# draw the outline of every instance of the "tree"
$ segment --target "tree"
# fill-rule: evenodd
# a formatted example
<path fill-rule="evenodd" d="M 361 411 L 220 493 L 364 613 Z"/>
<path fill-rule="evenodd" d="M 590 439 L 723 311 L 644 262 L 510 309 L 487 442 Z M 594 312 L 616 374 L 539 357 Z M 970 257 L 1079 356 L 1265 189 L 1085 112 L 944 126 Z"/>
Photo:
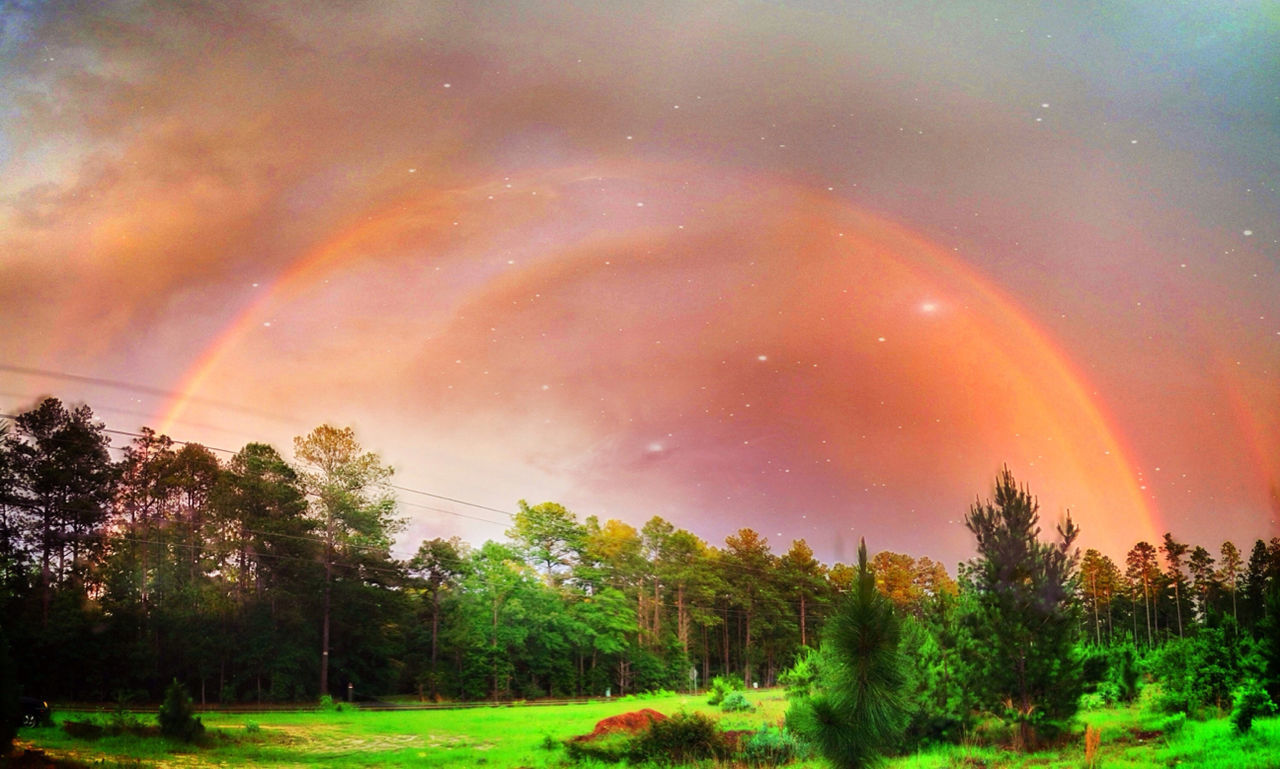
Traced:
<path fill-rule="evenodd" d="M 770 551 L 768 540 L 752 529 L 743 527 L 735 534 L 727 537 L 722 565 L 731 575 L 727 582 L 741 586 L 730 597 L 741 611 L 745 623 L 743 647 L 743 680 L 748 687 L 752 682 L 752 662 L 758 655 L 758 651 L 753 645 L 753 630 L 759 635 L 759 627 L 753 627 L 753 621 L 757 620 L 761 612 L 777 608 L 779 600 L 770 578 L 777 559 Z"/>
<path fill-rule="evenodd" d="M 1207 619 L 1211 602 L 1218 588 L 1215 572 L 1213 568 L 1214 559 L 1204 547 L 1197 545 L 1191 552 L 1188 561 L 1188 566 L 1192 579 L 1192 588 L 1196 598 L 1195 605 L 1196 614 L 1203 620 Z"/>
<path fill-rule="evenodd" d="M 1155 547 L 1144 541 L 1140 541 L 1129 551 L 1126 557 L 1126 575 L 1131 581 L 1136 589 L 1137 585 L 1142 585 L 1144 610 L 1145 610 L 1148 647 L 1153 646 L 1152 617 L 1150 602 L 1151 585 L 1158 572 Z"/>
<path fill-rule="evenodd" d="M 1040 542 L 1038 503 L 1025 487 L 1019 487 L 1007 467 L 996 478 L 994 502 L 975 502 L 966 515 L 966 524 L 977 540 L 978 555 L 968 566 L 976 595 L 973 622 L 987 649 L 976 685 L 985 705 L 994 712 L 1002 712 L 1019 726 L 1017 742 L 1023 749 L 1035 749 L 1038 723 L 1055 729 L 1075 714 L 1081 689 L 1080 662 L 1075 646 L 1079 635 L 1077 551 L 1071 550 L 1079 531 L 1068 516 L 1058 528 L 1058 543 Z"/>
<path fill-rule="evenodd" d="M 789 588 L 795 592 L 798 602 L 800 637 L 800 647 L 810 646 L 810 618 L 815 604 L 823 594 L 826 584 L 822 564 L 817 561 L 812 550 L 804 539 L 794 540 L 790 549 L 780 559 L 782 570 L 782 583 L 785 589 Z"/>
<path fill-rule="evenodd" d="M 57 398 L 47 398 L 33 409 L 16 416 L 14 423 L 21 440 L 15 445 L 12 458 L 19 494 L 12 502 L 26 510 L 27 537 L 39 557 L 42 625 L 47 625 L 54 587 L 72 578 L 82 581 L 89 569 L 89 557 L 97 553 L 102 543 L 102 526 L 113 490 L 114 470 L 107 452 L 109 443 L 103 423 L 95 422 L 91 409 L 84 405 L 68 410 Z"/>
<path fill-rule="evenodd" d="M 523 499 L 518 502 L 519 509 L 515 516 L 513 528 L 505 533 L 517 543 L 521 552 L 527 559 L 540 566 L 549 584 L 559 586 L 564 580 L 584 545 L 585 531 L 574 515 L 560 504 L 553 502 L 546 502 L 532 507 Z"/>
<path fill-rule="evenodd" d="M 1175 541 L 1169 532 L 1165 532 L 1161 549 L 1165 556 L 1169 581 L 1174 591 L 1174 597 L 1179 637 L 1184 637 L 1181 609 L 1182 598 L 1186 581 L 1182 566 L 1182 558 L 1188 550 L 1188 545 Z"/>
<path fill-rule="evenodd" d="M 824 628 L 820 664 L 822 674 L 816 695 L 799 698 L 786 713 L 787 724 L 817 745 L 820 752 L 838 769 L 859 769 L 877 764 L 899 742 L 908 718 L 905 699 L 906 663 L 900 652 L 901 626 L 890 601 L 876 589 L 874 574 L 868 564 L 865 540 L 859 546 L 859 561 L 854 588 L 842 597 Z"/>
<path fill-rule="evenodd" d="M 438 694 L 438 641 L 441 610 L 441 592 L 455 583 L 465 570 L 465 546 L 456 536 L 448 540 L 437 538 L 423 542 L 408 566 L 409 573 L 421 581 L 430 596 L 431 616 L 430 689 L 433 698 Z"/>
<path fill-rule="evenodd" d="M 389 554 L 392 535 L 403 525 L 394 516 L 395 502 L 388 485 L 392 470 L 374 453 L 364 451 L 357 441 L 351 428 L 339 428 L 326 424 L 316 428 L 307 436 L 294 438 L 294 452 L 300 464 L 299 476 L 312 504 L 313 513 L 321 525 L 324 547 L 325 582 L 322 615 L 320 694 L 327 694 L 329 676 L 332 594 L 335 569 L 344 568 L 358 577 L 380 579 L 379 571 L 389 570 L 392 564 Z"/>
<path fill-rule="evenodd" d="M 1226 541 L 1221 545 L 1220 554 L 1220 567 L 1218 573 L 1218 580 L 1230 590 L 1231 595 L 1233 620 L 1238 622 L 1237 601 L 1236 595 L 1237 591 L 1237 580 L 1241 570 L 1242 560 L 1238 549 L 1231 541 Z"/>

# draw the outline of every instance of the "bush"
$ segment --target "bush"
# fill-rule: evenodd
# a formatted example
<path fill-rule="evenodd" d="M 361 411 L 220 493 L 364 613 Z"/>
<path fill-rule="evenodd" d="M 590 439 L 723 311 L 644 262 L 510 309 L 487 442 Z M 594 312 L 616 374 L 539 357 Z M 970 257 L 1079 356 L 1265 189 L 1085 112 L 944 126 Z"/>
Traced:
<path fill-rule="evenodd" d="M 165 698 L 159 709 L 158 718 L 161 734 L 168 737 L 190 742 L 195 741 L 205 730 L 199 718 L 194 716 L 194 709 L 192 701 L 184 686 L 175 679 L 166 690 Z"/>
<path fill-rule="evenodd" d="M 752 705 L 748 701 L 742 692 L 738 691 L 734 691 L 727 694 L 723 699 L 720 705 L 721 710 L 725 712 L 734 712 L 749 711 L 753 709 Z"/>
<path fill-rule="evenodd" d="M 630 746 L 629 759 L 637 764 L 647 761 L 663 764 L 680 765 L 705 759 L 726 757 L 728 750 L 723 736 L 718 730 L 714 721 L 704 714 L 680 712 L 666 720 L 653 722 L 649 730 L 635 737 Z"/>
<path fill-rule="evenodd" d="M 592 761 L 602 763 L 618 763 L 626 759 L 632 754 L 634 743 L 638 738 L 620 732 L 589 740 L 569 740 L 563 743 L 566 749 L 566 757 L 573 762 Z"/>
<path fill-rule="evenodd" d="M 748 737 L 743 747 L 742 756 L 747 763 L 754 766 L 778 766 L 809 757 L 812 753 L 811 746 L 801 740 L 793 733 L 784 729 L 771 727 L 767 725 L 760 731 L 756 732 Z"/>
<path fill-rule="evenodd" d="M 1165 736 L 1171 736 L 1180 732 L 1185 725 L 1187 718 L 1186 712 L 1178 712 L 1163 719 L 1159 725 L 1159 729 Z"/>
<path fill-rule="evenodd" d="M 778 678 L 778 683 L 784 687 L 788 698 L 806 697 L 811 695 L 819 677 L 819 653 L 814 649 L 806 647 L 801 651 L 792 667 L 782 672 Z"/>
<path fill-rule="evenodd" d="M 1265 717 L 1276 713 L 1277 708 L 1262 685 L 1255 681 L 1250 681 L 1237 691 L 1234 698 L 1234 705 L 1230 717 L 1236 732 L 1240 734 L 1246 734 L 1251 730 L 1253 719 L 1260 717 Z"/>
<path fill-rule="evenodd" d="M 713 705 L 719 705 L 730 691 L 742 691 L 745 687 L 743 680 L 739 677 L 735 675 L 717 676 L 712 680 L 709 692 L 708 704 Z"/>
<path fill-rule="evenodd" d="M 1127 702 L 1132 702 L 1139 696 L 1139 683 L 1141 672 L 1139 668 L 1136 650 L 1132 644 L 1124 644 L 1112 648 L 1110 670 L 1110 683 L 1116 687 L 1117 695 L 1114 701 Z"/>
<path fill-rule="evenodd" d="M 335 701 L 331 695 L 327 694 L 323 694 L 320 698 L 319 703 L 319 710 L 325 712 L 341 712 L 343 708 L 342 704 Z"/>

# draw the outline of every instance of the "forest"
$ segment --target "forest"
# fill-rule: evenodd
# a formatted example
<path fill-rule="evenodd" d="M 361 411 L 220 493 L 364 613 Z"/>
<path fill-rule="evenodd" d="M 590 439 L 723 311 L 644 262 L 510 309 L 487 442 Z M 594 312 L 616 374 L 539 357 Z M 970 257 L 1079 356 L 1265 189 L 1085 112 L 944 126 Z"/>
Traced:
<path fill-rule="evenodd" d="M 996 477 L 993 500 L 975 504 L 966 517 L 977 555 L 954 576 L 929 557 L 879 551 L 865 565 L 821 564 L 803 539 L 782 550 L 748 527 L 713 545 L 657 516 L 638 529 L 622 521 L 579 517 L 559 504 L 520 502 L 505 539 L 474 545 L 455 538 L 424 540 L 407 561 L 392 557 L 393 539 L 403 528 L 389 468 L 347 429 L 324 425 L 295 440 L 291 462 L 272 446 L 251 442 L 229 457 L 143 429 L 112 459 L 110 430 L 84 405 L 72 407 L 50 398 L 4 422 L 0 448 L 0 651 L 26 692 L 65 702 L 155 702 L 175 678 L 202 704 L 314 702 L 323 695 L 367 699 L 404 693 L 431 700 L 504 700 L 704 689 L 713 679 L 818 692 L 832 663 L 817 651 L 827 626 L 865 578 L 892 616 L 908 742 L 957 740 L 983 711 L 1050 733 L 1084 701 L 1132 701 L 1140 678 L 1161 682 L 1159 706 L 1172 713 L 1229 708 L 1244 695 L 1280 700 L 1280 539 L 1205 547 L 1165 534 L 1160 543 L 1137 542 L 1119 564 L 1097 550 L 1076 548 L 1079 531 L 1069 520 L 1045 543 L 1034 498 L 1006 469 Z"/>

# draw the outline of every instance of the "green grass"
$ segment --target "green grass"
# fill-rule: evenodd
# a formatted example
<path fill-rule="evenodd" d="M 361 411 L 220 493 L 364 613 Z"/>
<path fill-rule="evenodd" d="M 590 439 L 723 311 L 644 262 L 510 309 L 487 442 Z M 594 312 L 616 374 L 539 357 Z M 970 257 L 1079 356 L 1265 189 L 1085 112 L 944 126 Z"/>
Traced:
<path fill-rule="evenodd" d="M 118 736 L 91 740 L 73 739 L 58 727 L 22 731 L 20 741 L 51 754 L 106 766 L 421 767 L 460 769 L 475 767 L 546 769 L 568 766 L 561 740 L 590 732 L 599 719 L 647 706 L 669 715 L 682 710 L 707 712 L 725 729 L 754 729 L 781 721 L 787 705 L 781 690 L 747 691 L 753 711 L 725 714 L 699 696 L 671 695 L 562 706 L 524 706 L 404 712 L 365 712 L 359 711 L 232 714 L 209 713 L 201 715 L 209 734 L 204 746 L 190 746 L 156 737 Z M 888 769 L 1067 767 L 1085 767 L 1083 731 L 1086 723 L 1101 730 L 1102 742 L 1096 766 L 1113 768 L 1171 766 L 1262 768 L 1280 766 L 1280 718 L 1258 720 L 1251 735 L 1237 737 L 1225 717 L 1202 722 L 1188 721 L 1175 735 L 1153 735 L 1165 717 L 1136 707 L 1082 712 L 1076 731 L 1054 750 L 1023 756 L 997 747 L 970 745 L 945 746 L 890 761 Z M 109 719 L 107 714 L 58 712 L 57 720 Z M 824 763 L 814 760 L 790 765 L 799 769 L 819 769 Z M 155 716 L 140 717 L 150 724 Z"/>

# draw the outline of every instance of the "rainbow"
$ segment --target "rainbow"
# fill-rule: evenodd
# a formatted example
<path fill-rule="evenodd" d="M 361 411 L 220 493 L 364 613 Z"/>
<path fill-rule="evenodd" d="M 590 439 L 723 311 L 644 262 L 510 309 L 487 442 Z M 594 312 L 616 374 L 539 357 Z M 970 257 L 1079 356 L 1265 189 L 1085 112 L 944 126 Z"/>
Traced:
<path fill-rule="evenodd" d="M 1001 325 L 984 329 L 988 348 L 999 353 L 1023 395 L 1035 399 L 1049 423 L 1060 413 L 1082 416 L 1084 424 L 1072 426 L 1093 436 L 1105 457 L 1080 458 L 1076 477 L 1089 478 L 1099 462 L 1124 481 L 1107 502 L 1125 521 L 1127 533 L 1154 540 L 1164 528 L 1154 501 L 1143 489 L 1141 475 L 1114 422 L 1080 370 L 1072 364 L 1069 355 L 1012 300 L 982 274 L 920 234 L 843 201 L 771 179 L 754 178 L 744 182 L 744 189 L 769 190 L 780 199 L 796 200 L 794 208 L 827 212 L 806 224 L 801 237 L 821 237 L 826 230 L 854 223 L 848 247 L 873 248 L 876 256 L 908 272 L 943 277 L 962 286 L 1001 319 Z M 226 325 L 190 366 L 158 421 L 160 432 L 169 433 L 179 423 L 208 381 L 251 330 L 261 325 L 270 308 L 286 303 L 339 267 L 382 253 L 396 244 L 412 242 L 415 248 L 448 246 L 461 238 L 481 236 L 458 224 L 469 208 L 504 186 L 498 183 L 463 189 L 436 190 L 400 198 L 370 214 L 357 217 L 297 257 L 269 286 Z M 599 168 L 574 167 L 536 174 L 518 180 L 519 187 L 546 190 L 545 198 L 553 198 L 560 185 L 603 176 Z M 629 178 L 640 173 L 647 180 L 679 179 L 674 173 L 649 166 L 613 168 L 604 176 Z M 1027 371 L 1034 368 L 1062 385 L 1051 397 L 1039 394 Z M 1060 438 L 1068 444 L 1079 434 L 1059 425 Z"/>

